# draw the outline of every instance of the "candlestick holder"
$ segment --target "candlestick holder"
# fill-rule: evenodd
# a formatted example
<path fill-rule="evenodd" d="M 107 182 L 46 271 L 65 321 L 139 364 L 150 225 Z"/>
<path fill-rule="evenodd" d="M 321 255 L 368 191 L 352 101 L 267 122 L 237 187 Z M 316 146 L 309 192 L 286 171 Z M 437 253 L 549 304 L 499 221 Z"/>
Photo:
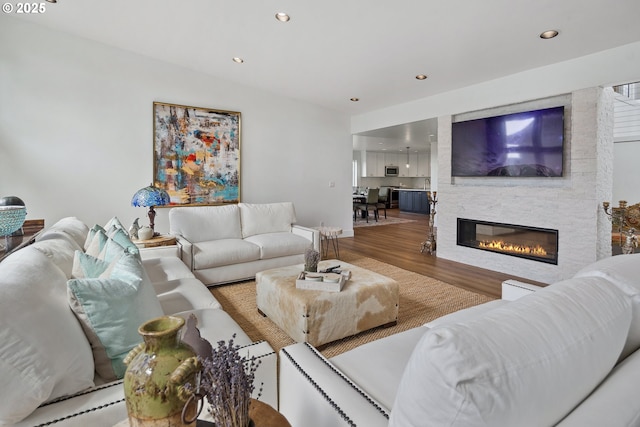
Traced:
<path fill-rule="evenodd" d="M 436 213 L 437 195 L 437 191 L 428 191 L 427 194 L 428 202 L 430 207 L 429 220 L 429 229 L 427 239 L 421 245 L 421 253 L 427 252 L 432 256 L 436 251 L 436 239 L 434 223 Z"/>

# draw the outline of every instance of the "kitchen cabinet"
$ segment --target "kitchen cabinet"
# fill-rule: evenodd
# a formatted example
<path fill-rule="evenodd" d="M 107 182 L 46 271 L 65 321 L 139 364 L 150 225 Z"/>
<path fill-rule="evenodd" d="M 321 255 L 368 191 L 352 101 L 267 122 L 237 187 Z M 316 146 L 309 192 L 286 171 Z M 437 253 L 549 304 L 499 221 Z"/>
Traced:
<path fill-rule="evenodd" d="M 385 153 L 377 153 L 376 166 L 376 173 L 380 175 L 375 175 L 377 176 L 384 177 L 385 175 L 385 170 L 386 160 L 384 154 Z"/>
<path fill-rule="evenodd" d="M 422 153 L 413 153 L 409 155 L 409 166 L 408 171 L 406 177 L 420 177 L 424 178 L 430 176 L 430 156 L 426 154 Z"/>
<path fill-rule="evenodd" d="M 381 177 L 385 176 L 385 168 L 384 170 L 385 162 L 384 153 L 378 152 L 374 152 L 366 151 L 364 157 L 365 165 L 362 169 L 362 177 Z"/>
<path fill-rule="evenodd" d="M 416 167 L 416 177 L 421 177 L 423 178 L 430 177 L 430 166 L 431 160 L 429 155 L 423 154 L 417 156 Z"/>
<path fill-rule="evenodd" d="M 400 171 L 400 177 L 416 177 L 420 176 L 419 173 L 419 166 L 420 157 L 418 153 L 413 153 L 409 155 L 409 168 L 406 167 L 407 158 L 406 154 L 403 159 L 403 163 L 401 164 Z"/>
<path fill-rule="evenodd" d="M 419 175 L 418 176 L 419 163 L 420 157 L 418 153 L 412 153 L 409 157 L 409 164 L 410 166 L 408 170 L 408 176 L 413 177 L 418 177 Z"/>
<path fill-rule="evenodd" d="M 361 175 L 363 177 L 385 177 L 385 166 L 399 166 L 399 177 L 405 178 L 408 177 L 430 177 L 430 161 L 429 156 L 425 154 L 413 153 L 409 155 L 409 163 L 410 167 L 406 169 L 406 164 L 407 158 L 406 154 L 385 152 L 367 151 L 363 153 L 362 159 L 363 165 Z"/>
<path fill-rule="evenodd" d="M 416 213 L 429 214 L 429 206 L 427 194 L 427 191 L 417 190 L 405 190 L 399 189 L 399 209 L 402 211 Z"/>
<path fill-rule="evenodd" d="M 399 165 L 398 154 L 396 153 L 392 153 L 387 152 L 383 153 L 379 153 L 384 155 L 385 166 L 386 165 L 398 166 Z"/>

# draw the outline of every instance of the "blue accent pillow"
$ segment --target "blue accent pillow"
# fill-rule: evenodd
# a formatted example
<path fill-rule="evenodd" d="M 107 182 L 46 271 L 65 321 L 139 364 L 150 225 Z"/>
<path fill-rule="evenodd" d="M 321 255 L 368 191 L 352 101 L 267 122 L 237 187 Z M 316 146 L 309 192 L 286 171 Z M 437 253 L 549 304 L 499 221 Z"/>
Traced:
<path fill-rule="evenodd" d="M 76 249 L 74 256 L 71 277 L 76 279 L 85 278 L 97 278 L 109 268 L 110 263 L 92 256 Z"/>
<path fill-rule="evenodd" d="M 138 333 L 138 327 L 146 321 L 164 315 L 153 287 L 138 256 L 126 252 L 98 278 L 71 279 L 67 282 L 69 305 L 80 322 L 92 348 L 96 371 L 102 378 L 108 381 L 123 378 L 126 368 L 122 360 L 142 339 Z"/>
<path fill-rule="evenodd" d="M 109 239 L 104 230 L 100 229 L 96 229 L 92 238 L 85 248 L 85 252 L 90 255 L 94 257 L 98 257 L 101 252 Z"/>
<path fill-rule="evenodd" d="M 83 248 L 85 251 L 88 249 L 96 234 L 99 231 L 105 232 L 104 228 L 97 224 L 96 224 L 90 229 L 89 230 Z"/>
<path fill-rule="evenodd" d="M 135 254 L 140 257 L 139 253 L 139 249 L 131 240 L 127 232 L 122 229 L 117 229 L 111 236 L 111 238 L 126 250 L 130 253 Z"/>
<path fill-rule="evenodd" d="M 105 224 L 104 229 L 108 232 L 106 233 L 110 235 L 114 229 L 114 228 L 119 229 L 124 229 L 124 227 L 120 220 L 115 216 L 114 216 Z"/>

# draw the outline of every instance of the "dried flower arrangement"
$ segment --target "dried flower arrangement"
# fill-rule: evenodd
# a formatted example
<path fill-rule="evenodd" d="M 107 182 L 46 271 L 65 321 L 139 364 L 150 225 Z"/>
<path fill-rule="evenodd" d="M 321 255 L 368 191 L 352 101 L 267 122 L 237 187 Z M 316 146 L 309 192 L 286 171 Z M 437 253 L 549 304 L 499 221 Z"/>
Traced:
<path fill-rule="evenodd" d="M 255 373 L 261 361 L 252 356 L 249 360 L 238 353 L 239 346 L 234 346 L 235 334 L 228 344 L 223 341 L 218 341 L 218 348 L 213 350 L 212 356 L 201 361 L 202 365 L 200 388 L 210 405 L 210 412 L 217 427 L 248 427 L 250 422 L 249 415 L 249 406 L 254 388 Z M 261 393 L 261 388 L 258 397 Z"/>
<path fill-rule="evenodd" d="M 305 262 L 304 269 L 306 271 L 313 272 L 317 272 L 317 267 L 320 260 L 320 253 L 312 248 L 307 248 L 305 252 L 304 257 Z"/>
<path fill-rule="evenodd" d="M 199 332 L 195 327 L 195 320 L 190 318 L 192 324 L 187 326 L 192 328 L 185 340 L 196 349 L 201 367 L 199 378 L 197 385 L 189 384 L 185 386 L 186 391 L 199 400 L 205 397 L 210 405 L 209 411 L 216 427 L 248 427 L 252 425 L 249 416 L 249 405 L 255 388 L 254 383 L 255 373 L 261 362 L 253 356 L 249 358 L 239 355 L 240 346 L 234 345 L 235 333 L 228 342 L 218 341 L 218 348 L 213 348 L 207 340 L 201 338 Z M 262 394 L 262 383 L 258 393 L 257 400 Z"/>

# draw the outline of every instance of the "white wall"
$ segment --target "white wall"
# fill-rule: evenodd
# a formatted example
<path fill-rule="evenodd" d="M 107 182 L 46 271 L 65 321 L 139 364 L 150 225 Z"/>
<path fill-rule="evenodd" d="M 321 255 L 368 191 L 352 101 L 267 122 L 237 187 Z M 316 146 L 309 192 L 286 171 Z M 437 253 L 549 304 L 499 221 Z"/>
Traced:
<path fill-rule="evenodd" d="M 105 222 L 115 214 L 127 225 L 136 217 L 147 223 L 145 209 L 130 207 L 130 200 L 135 191 L 152 181 L 152 103 L 156 101 L 242 112 L 241 147 L 241 200 L 245 202 L 294 201 L 299 224 L 314 226 L 324 223 L 344 227 L 346 235 L 352 234 L 350 185 L 352 144 L 348 116 L 199 73 L 11 18 L 0 16 L 0 196 L 17 195 L 26 202 L 29 218 L 45 218 L 47 226 L 65 216 L 73 215 L 90 224 Z M 155 227 L 162 232 L 168 231 L 167 209 L 159 209 Z"/>
<path fill-rule="evenodd" d="M 627 142 L 619 142 L 614 144 L 614 156 L 613 179 L 614 182 L 613 195 L 611 200 L 612 206 L 617 207 L 620 200 L 625 200 L 630 204 L 640 203 L 640 141 L 629 141 Z"/>
<path fill-rule="evenodd" d="M 640 168 L 637 163 L 640 158 L 640 99 L 634 99 L 640 95 L 640 85 L 636 84 L 629 87 L 628 96 L 616 94 L 614 105 L 615 111 L 614 140 L 613 196 L 611 201 L 613 206 L 618 206 L 619 200 L 625 200 L 630 204 L 640 203 Z"/>

